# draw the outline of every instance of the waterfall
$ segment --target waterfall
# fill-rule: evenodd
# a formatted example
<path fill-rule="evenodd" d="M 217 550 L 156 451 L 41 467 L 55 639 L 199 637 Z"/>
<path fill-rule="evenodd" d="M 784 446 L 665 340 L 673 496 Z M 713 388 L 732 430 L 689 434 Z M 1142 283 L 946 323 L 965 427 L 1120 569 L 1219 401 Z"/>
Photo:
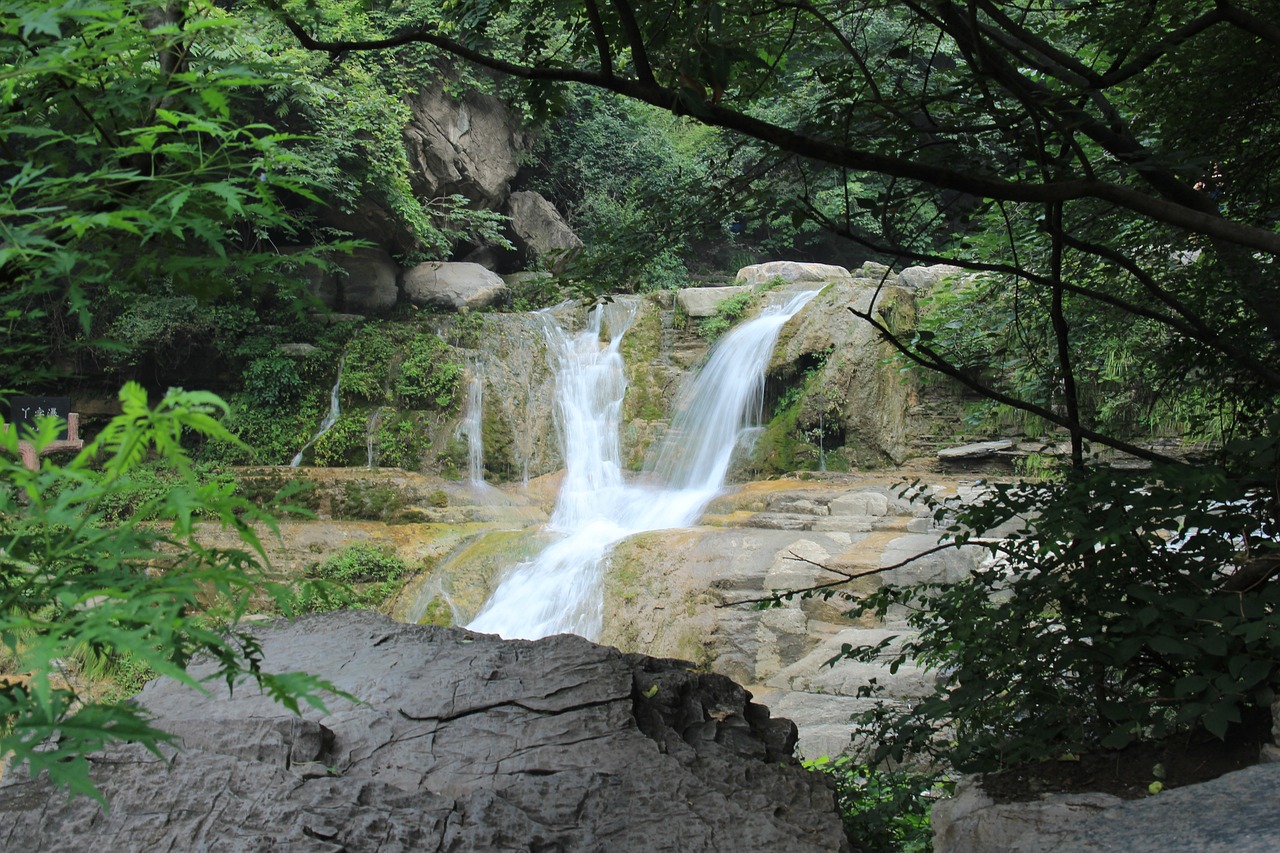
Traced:
<path fill-rule="evenodd" d="M 339 400 L 341 379 L 345 363 L 345 352 L 339 362 L 335 382 L 331 389 L 329 410 L 316 433 L 303 447 L 291 461 L 290 466 L 296 468 L 301 464 L 304 453 L 318 441 L 337 421 L 340 415 L 340 407 Z"/>
<path fill-rule="evenodd" d="M 468 385 L 466 406 L 463 419 L 457 430 L 459 437 L 465 435 L 468 446 L 468 476 L 470 484 L 478 486 L 484 484 L 484 457 L 482 427 L 483 397 L 482 364 L 476 363 L 471 366 Z"/>
<path fill-rule="evenodd" d="M 625 382 L 619 348 L 624 327 L 612 327 L 610 343 L 600 344 L 604 311 L 595 308 L 585 331 L 571 337 L 549 321 L 548 334 L 557 357 L 557 423 L 566 466 L 565 477 L 548 528 L 561 536 L 534 559 L 514 566 L 467 628 L 527 640 L 567 631 L 592 639 L 598 637 L 603 623 L 602 581 L 605 557 L 619 540 L 644 531 L 692 525 L 705 506 L 721 489 L 732 455 L 745 431 L 761 421 L 764 372 L 782 326 L 818 292 L 808 291 L 793 298 L 784 306 L 775 306 L 729 333 L 715 346 L 706 364 L 681 391 L 671 429 L 654 455 L 655 485 L 626 484 L 622 472 L 619 429 Z"/>

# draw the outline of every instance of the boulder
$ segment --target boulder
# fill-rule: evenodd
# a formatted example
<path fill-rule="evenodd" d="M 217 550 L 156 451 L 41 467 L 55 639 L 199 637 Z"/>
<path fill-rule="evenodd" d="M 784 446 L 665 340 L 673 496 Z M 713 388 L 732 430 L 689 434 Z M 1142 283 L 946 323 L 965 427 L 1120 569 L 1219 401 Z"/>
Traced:
<path fill-rule="evenodd" d="M 922 293 L 928 293 L 939 281 L 951 276 L 964 274 L 965 272 L 961 267 L 940 264 L 926 267 L 911 267 L 901 270 L 898 275 L 901 286 Z"/>
<path fill-rule="evenodd" d="M 506 295 L 506 285 L 499 275 L 476 263 L 431 261 L 419 264 L 405 271 L 402 278 L 406 298 L 414 305 L 453 310 L 472 310 L 491 306 Z"/>
<path fill-rule="evenodd" d="M 688 288 L 679 290 L 676 294 L 676 303 L 688 318 L 704 318 L 714 316 L 718 307 L 727 300 L 742 293 L 750 293 L 754 288 L 742 285 L 716 287 Z"/>
<path fill-rule="evenodd" d="M 736 279 L 746 285 L 754 287 L 778 279 L 788 283 L 805 282 L 823 282 L 849 278 L 850 272 L 843 267 L 825 264 L 788 261 L 774 261 L 745 267 L 739 270 Z"/>
<path fill-rule="evenodd" d="M 397 278 L 398 266 L 386 251 L 378 246 L 358 250 L 337 260 L 338 265 L 345 273 L 345 278 L 340 281 L 341 304 L 345 312 L 378 315 L 388 313 L 398 302 Z"/>
<path fill-rule="evenodd" d="M 1164 791 L 1155 796 L 1127 801 L 1102 793 L 1054 794 L 1029 802 L 995 804 L 972 779 L 961 783 L 954 798 L 936 804 L 932 816 L 937 853 L 966 853 L 977 850 L 987 853 L 1164 853 L 1168 851 L 1196 851 L 1200 853 L 1270 853 L 1280 848 L 1280 818 L 1276 810 L 1276 792 L 1280 785 L 1280 764 L 1259 764 L 1206 782 Z"/>
<path fill-rule="evenodd" d="M 892 358 L 894 351 L 871 325 L 851 315 L 850 309 L 871 314 L 894 329 L 908 327 L 914 322 L 915 310 L 911 292 L 897 285 L 896 276 L 883 277 L 888 268 L 867 264 L 852 278 L 837 279 L 817 296 L 784 328 L 769 369 L 770 379 L 783 387 L 801 381 L 806 372 L 817 371 L 808 393 L 799 400 L 798 429 L 822 431 L 850 467 L 873 467 L 901 464 L 912 454 L 910 410 L 916 399 L 914 384 L 901 372 L 901 364 Z"/>
<path fill-rule="evenodd" d="M 119 744 L 92 760 L 92 777 L 112 805 L 109 812 L 83 796 L 70 801 L 43 778 L 14 772 L 0 786 L 0 847 L 30 851 L 89 849 L 120 851 L 183 850 L 407 851 L 411 850 L 718 853 L 848 850 L 827 782 L 791 758 L 796 729 L 750 701 L 750 695 L 725 677 L 696 672 L 686 663 L 621 653 L 566 634 L 528 643 L 468 631 L 398 624 L 366 611 L 320 615 L 259 630 L 264 659 L 277 670 L 301 669 L 322 676 L 360 701 L 329 697 L 327 712 L 310 708 L 296 717 L 244 685 L 229 696 L 223 684 L 209 683 L 210 696 L 166 679 L 148 685 L 138 700 L 182 746 L 156 756 L 133 744 Z M 194 676 L 208 675 L 208 665 L 195 666 Z"/>
<path fill-rule="evenodd" d="M 471 89 L 460 98 L 450 97 L 443 82 L 421 90 L 408 99 L 411 117 L 404 131 L 405 146 L 411 169 L 410 179 L 416 195 L 428 200 L 460 193 L 478 206 L 494 210 L 500 210 L 506 201 L 510 182 L 518 172 L 522 155 L 529 149 L 530 138 L 523 129 L 520 118 L 495 97 Z"/>
<path fill-rule="evenodd" d="M 582 248 L 583 243 L 564 221 L 554 206 L 541 194 L 534 192 L 515 192 L 509 197 L 508 206 L 512 229 L 521 241 L 530 249 L 537 259 L 555 265 Z"/>

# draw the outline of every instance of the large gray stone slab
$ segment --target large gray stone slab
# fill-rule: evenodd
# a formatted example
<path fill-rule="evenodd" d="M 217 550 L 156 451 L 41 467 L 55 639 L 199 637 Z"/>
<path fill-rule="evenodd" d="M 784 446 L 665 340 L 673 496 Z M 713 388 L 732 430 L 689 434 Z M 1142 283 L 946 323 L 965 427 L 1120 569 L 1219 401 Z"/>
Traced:
<path fill-rule="evenodd" d="M 211 684 L 211 697 L 164 679 L 147 687 L 139 698 L 161 727 L 179 736 L 182 750 L 164 749 L 162 759 L 128 743 L 93 758 L 92 777 L 111 803 L 110 812 L 84 797 L 69 801 L 43 779 L 14 772 L 0 786 L 0 849 L 19 851 L 492 851 L 733 851 L 827 851 L 847 849 L 829 788 L 792 758 L 796 728 L 749 701 L 749 693 L 722 676 L 694 672 L 684 663 L 622 653 L 567 634 L 536 641 L 508 641 L 463 630 L 396 624 L 376 614 L 339 612 L 261 630 L 263 657 L 274 670 L 304 670 L 326 677 L 361 701 L 330 699 L 327 713 L 309 709 L 297 718 L 245 685 L 229 697 L 223 685 Z"/>

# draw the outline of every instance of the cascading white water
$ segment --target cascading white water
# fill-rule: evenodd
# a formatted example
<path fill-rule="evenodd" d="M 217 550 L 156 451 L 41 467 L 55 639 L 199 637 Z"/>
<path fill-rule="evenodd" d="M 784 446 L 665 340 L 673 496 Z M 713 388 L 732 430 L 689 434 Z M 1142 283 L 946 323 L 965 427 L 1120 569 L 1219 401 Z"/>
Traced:
<path fill-rule="evenodd" d="M 345 363 L 345 353 L 340 360 L 334 385 L 331 390 L 329 410 L 316 433 L 303 447 L 291 461 L 290 466 L 297 467 L 301 464 L 304 453 L 311 447 L 326 433 L 334 426 L 340 416 L 340 409 L 339 400 L 341 379 Z"/>
<path fill-rule="evenodd" d="M 533 560 L 513 567 L 468 628 L 509 638 L 533 639 L 557 633 L 574 633 L 592 639 L 599 636 L 603 618 L 603 560 L 617 541 L 643 531 L 688 526 L 722 487 L 732 455 L 745 429 L 760 422 L 764 372 L 782 326 L 818 292 L 808 291 L 736 328 L 716 345 L 708 361 L 680 394 L 671 429 L 656 454 L 652 469 L 661 485 L 628 485 L 623 477 L 618 436 L 625 382 L 619 349 L 623 329 L 615 325 L 609 345 L 599 343 L 604 313 L 597 307 L 586 330 L 572 339 L 552 323 L 548 334 L 558 355 L 557 417 L 567 471 L 549 527 L 562 536 Z"/>
<path fill-rule="evenodd" d="M 482 427 L 483 397 L 482 365 L 478 363 L 471 365 L 469 375 L 466 407 L 463 419 L 458 428 L 459 437 L 465 435 L 468 446 L 468 478 L 471 485 L 482 485 L 484 481 L 484 457 Z"/>

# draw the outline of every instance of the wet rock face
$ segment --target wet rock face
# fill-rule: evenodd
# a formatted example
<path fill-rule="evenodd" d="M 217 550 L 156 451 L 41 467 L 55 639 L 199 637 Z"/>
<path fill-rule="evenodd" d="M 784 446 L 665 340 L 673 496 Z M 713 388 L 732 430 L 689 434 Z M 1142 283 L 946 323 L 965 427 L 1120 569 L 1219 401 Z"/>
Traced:
<path fill-rule="evenodd" d="M 316 616 L 261 632 L 264 657 L 276 671 L 302 669 L 328 678 L 364 704 L 332 698 L 328 714 L 310 710 L 298 719 L 248 688 L 229 696 L 217 685 L 211 699 L 167 680 L 149 685 L 139 699 L 184 746 L 162 760 L 132 745 L 119 746 L 94 761 L 94 778 L 113 805 L 109 813 L 84 797 L 71 801 L 43 781 L 12 774 L 0 788 L 0 848 L 29 850 L 553 851 L 830 851 L 847 849 L 829 789 L 790 757 L 796 729 L 750 701 L 746 691 L 721 676 L 696 673 L 680 662 L 627 655 L 566 634 L 535 642 L 508 641 L 467 631 L 403 625 L 368 612 Z"/>

